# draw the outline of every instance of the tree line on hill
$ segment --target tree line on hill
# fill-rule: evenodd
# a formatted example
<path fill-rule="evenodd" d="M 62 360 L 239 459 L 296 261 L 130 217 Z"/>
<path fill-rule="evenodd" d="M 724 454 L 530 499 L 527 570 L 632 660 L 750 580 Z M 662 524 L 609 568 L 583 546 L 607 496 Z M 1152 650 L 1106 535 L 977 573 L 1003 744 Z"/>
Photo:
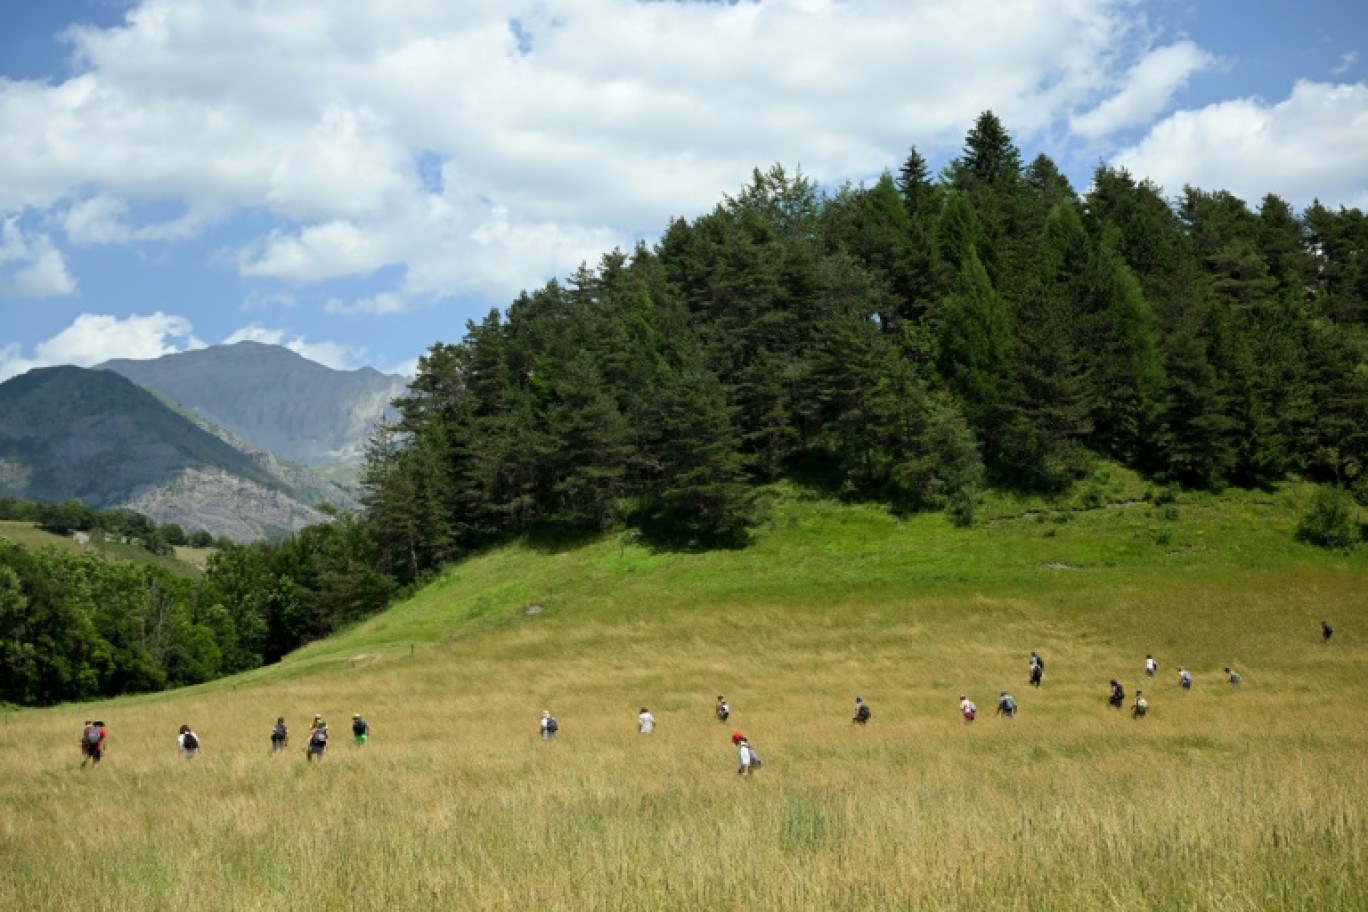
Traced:
<path fill-rule="evenodd" d="M 470 324 L 461 342 L 434 344 L 422 360 L 398 421 L 373 439 L 364 481 L 368 523 L 389 572 L 404 582 L 510 533 L 543 523 L 602 531 L 624 520 L 659 538 L 698 544 L 736 541 L 751 521 L 750 485 L 795 472 L 847 496 L 885 501 L 901 509 L 948 509 L 961 522 L 971 522 L 976 494 L 985 484 L 1052 493 L 1070 486 L 1100 453 L 1162 482 L 1209 488 L 1265 485 L 1293 474 L 1368 495 L 1363 466 L 1368 453 L 1368 222 L 1358 210 L 1311 205 L 1299 215 L 1281 198 L 1266 195 L 1255 210 L 1228 192 L 1185 187 L 1175 201 L 1123 170 L 1100 165 L 1082 196 L 1044 154 L 1027 163 L 996 116 L 985 112 L 967 135 L 962 153 L 936 178 L 914 147 L 895 175 L 825 193 L 806 178 L 772 167 L 702 218 L 671 221 L 657 246 L 615 252 Z"/>
<path fill-rule="evenodd" d="M 227 538 L 216 538 L 205 530 L 186 531 L 179 523 L 157 524 L 144 514 L 127 510 L 96 511 L 76 499 L 68 499 L 58 504 L 52 504 L 10 497 L 0 497 L 0 520 L 31 522 L 43 530 L 59 535 L 69 535 L 76 532 L 105 533 L 136 544 L 153 554 L 170 555 L 175 547 L 182 546 L 197 548 L 224 547 L 233 543 Z"/>
<path fill-rule="evenodd" d="M 1340 546 L 1359 537 L 1345 503 L 1368 498 L 1368 222 L 1360 210 L 1311 205 L 1301 213 L 1271 194 L 1254 209 L 1230 193 L 1185 187 L 1176 200 L 1122 170 L 1100 165 L 1081 196 L 1044 154 L 1027 164 L 999 119 L 985 112 L 967 135 L 962 154 L 935 177 L 917 150 L 871 185 L 827 191 L 776 166 L 699 218 L 672 220 L 655 246 L 616 251 L 471 323 L 459 342 L 432 345 L 392 424 L 377 429 L 367 450 L 362 515 L 307 529 L 285 540 L 221 547 L 201 580 L 169 581 L 150 568 L 112 570 L 106 583 L 92 558 L 0 550 L 0 699 L 37 704 L 192 682 L 252 668 L 376 611 L 437 568 L 508 537 L 538 528 L 593 532 L 629 525 L 663 546 L 701 547 L 742 543 L 754 519 L 753 486 L 785 476 L 902 510 L 944 509 L 966 524 L 985 485 L 1050 493 L 1067 489 L 1100 456 L 1119 461 L 1162 483 L 1210 488 L 1265 485 L 1294 474 L 1333 487 L 1301 533 L 1309 541 Z M 105 610 L 103 591 L 121 608 Z"/>
<path fill-rule="evenodd" d="M 336 522 L 309 527 L 286 540 L 242 545 L 226 541 L 210 555 L 202 576 L 181 577 L 160 566 L 105 559 L 97 551 L 71 552 L 50 548 L 29 550 L 0 537 L 0 700 L 21 705 L 41 705 L 151 691 L 207 681 L 277 661 L 288 652 L 382 608 L 393 594 L 394 581 L 376 568 L 374 548 L 360 519 L 344 516 Z"/>

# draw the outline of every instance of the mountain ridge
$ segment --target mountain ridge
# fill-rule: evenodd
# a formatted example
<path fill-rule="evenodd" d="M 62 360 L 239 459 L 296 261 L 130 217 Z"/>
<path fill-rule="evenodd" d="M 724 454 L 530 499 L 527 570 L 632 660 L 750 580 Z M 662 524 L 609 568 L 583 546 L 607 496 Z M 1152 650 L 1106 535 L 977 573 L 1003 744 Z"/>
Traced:
<path fill-rule="evenodd" d="M 401 376 L 384 374 L 369 366 L 345 372 L 314 362 L 284 347 L 249 341 L 169 354 L 150 360 L 112 359 L 95 368 L 114 372 L 140 385 L 158 391 L 193 414 L 286 459 L 311 467 L 359 464 L 372 426 L 392 415 L 391 401 L 403 393 L 408 381 Z"/>
<path fill-rule="evenodd" d="M 116 372 L 62 366 L 36 369 L 0 384 L 0 495 L 55 502 L 73 498 L 95 509 L 133 509 L 160 523 L 173 522 L 239 540 L 284 534 L 331 518 L 316 505 L 324 499 L 350 506 L 346 493 L 316 478 L 311 483 L 291 476 L 275 455 L 235 443 L 167 405 L 152 393 Z"/>

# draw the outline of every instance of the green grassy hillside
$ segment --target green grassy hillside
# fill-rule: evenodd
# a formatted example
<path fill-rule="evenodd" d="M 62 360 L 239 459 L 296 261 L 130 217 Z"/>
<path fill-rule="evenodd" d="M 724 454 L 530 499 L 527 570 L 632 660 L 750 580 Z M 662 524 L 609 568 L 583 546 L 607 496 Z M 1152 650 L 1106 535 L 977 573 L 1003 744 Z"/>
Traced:
<path fill-rule="evenodd" d="M 111 558 L 135 563 L 156 565 L 182 576 L 190 576 L 202 571 L 212 549 L 176 547 L 174 557 L 153 554 L 140 546 L 127 544 L 108 539 L 101 533 L 92 533 L 89 546 L 79 544 L 72 536 L 54 534 L 39 528 L 32 522 L 0 520 L 0 537 L 6 538 L 26 548 L 52 547 L 71 552 L 78 553 L 90 547 Z"/>
<path fill-rule="evenodd" d="M 754 545 L 741 551 L 657 553 L 626 535 L 577 544 L 529 540 L 460 565 L 391 611 L 257 672 L 181 692 L 14 714 L 0 730 L 0 834 L 12 875 L 0 880 L 0 908 L 60 909 L 95 896 L 95 908 L 620 909 L 1351 909 L 1368 907 L 1368 727 L 1357 707 L 1367 694 L 1368 557 L 1320 552 L 1292 540 L 1305 490 L 1190 497 L 1156 508 L 1133 477 L 1116 472 L 1064 505 L 1005 500 L 989 504 L 979 526 L 956 530 L 939 514 L 897 518 L 881 508 L 838 504 L 794 489 L 772 489 Z M 79 769 L 75 736 L 88 713 L 110 723 L 111 750 L 99 769 Z M 315 711 L 334 723 L 337 739 L 321 765 L 304 762 L 302 732 Z M 1137 721 L 1104 705 L 1111 677 L 1151 695 L 1151 715 Z M 729 733 L 749 734 L 767 762 L 751 780 L 736 777 Z M 285 756 L 267 755 L 269 723 L 285 714 L 297 742 Z M 174 737 L 181 721 L 194 725 L 205 747 L 193 762 L 177 758 Z M 358 750 L 344 734 L 350 713 L 363 712 L 375 727 L 372 743 Z M 1048 661 L 1044 687 L 1026 687 L 1026 658 L 1035 649 Z M 1012 689 L 1022 708 L 1015 721 L 992 716 L 999 690 Z M 535 736 L 544 707 L 563 723 L 552 744 Z M 710 715 L 717 693 L 729 696 L 736 715 L 724 726 Z M 978 701 L 981 718 L 966 725 L 956 711 L 960 692 Z M 869 727 L 849 724 L 857 693 L 874 707 Z M 660 720 L 649 739 L 633 730 L 642 704 Z M 99 824 L 51 825 L 95 807 Z M 1180 663 L 1197 679 L 1190 693 L 1175 685 Z M 1146 652 L 1162 666 L 1152 682 L 1141 673 Z M 1239 689 L 1223 681 L 1227 664 L 1246 676 Z M 1319 640 L 1322 618 L 1338 628 L 1331 645 Z"/>

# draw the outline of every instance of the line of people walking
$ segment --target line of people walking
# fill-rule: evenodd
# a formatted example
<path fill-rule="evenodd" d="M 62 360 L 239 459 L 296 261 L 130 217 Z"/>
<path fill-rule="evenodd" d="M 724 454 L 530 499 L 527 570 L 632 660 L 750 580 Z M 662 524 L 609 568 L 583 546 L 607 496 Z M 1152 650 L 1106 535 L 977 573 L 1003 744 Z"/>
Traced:
<path fill-rule="evenodd" d="M 88 764 L 98 765 L 107 750 L 108 731 L 104 721 L 86 719 L 83 724 L 80 741 L 83 768 Z M 304 751 L 307 762 L 322 761 L 330 742 L 330 731 L 321 714 L 314 714 Z M 732 745 L 737 748 L 738 774 L 746 776 L 763 765 L 748 739 L 739 730 L 732 734 Z M 181 724 L 177 739 L 180 756 L 188 760 L 198 756 L 201 746 L 199 737 L 188 724 Z M 270 751 L 273 755 L 288 750 L 290 732 L 283 716 L 278 717 L 270 732 Z M 359 712 L 352 716 L 353 744 L 359 748 L 368 744 L 371 732 L 370 724 Z M 1028 665 L 1028 686 L 1042 688 L 1045 663 L 1037 651 L 1032 650 Z M 1012 720 L 1018 714 L 1018 702 L 1007 690 L 999 692 L 995 714 Z M 542 711 L 539 728 L 542 741 L 552 741 L 561 728 L 558 721 L 547 709 Z M 1126 690 L 1117 679 L 1110 679 L 1107 704 L 1118 711 L 1125 706 Z M 637 719 L 637 731 L 642 735 L 650 735 L 655 731 L 656 719 L 646 706 L 641 706 Z M 872 711 L 863 696 L 857 696 L 852 725 L 865 726 L 871 721 Z M 1130 705 L 1131 716 L 1137 720 L 1148 715 L 1149 701 L 1138 688 Z M 966 693 L 959 696 L 959 710 L 966 723 L 973 723 L 977 717 L 977 706 Z M 718 694 L 713 714 L 720 723 L 727 723 L 733 711 L 725 696 Z M 1184 691 L 1191 691 L 1194 677 L 1184 665 L 1178 668 L 1178 687 Z M 1143 673 L 1150 680 L 1157 676 L 1159 666 L 1154 654 L 1146 654 Z M 1236 688 L 1244 681 L 1239 671 L 1227 666 L 1222 670 L 1229 684 Z M 1322 621 L 1322 640 L 1328 645 L 1334 632 L 1330 624 Z"/>

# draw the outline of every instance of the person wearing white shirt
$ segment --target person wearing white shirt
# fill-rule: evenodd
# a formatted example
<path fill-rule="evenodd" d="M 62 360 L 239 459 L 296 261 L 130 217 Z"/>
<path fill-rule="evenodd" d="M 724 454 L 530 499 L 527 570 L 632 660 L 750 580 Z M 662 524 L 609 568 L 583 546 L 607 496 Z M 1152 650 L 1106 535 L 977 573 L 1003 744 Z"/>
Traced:
<path fill-rule="evenodd" d="M 180 728 L 178 739 L 178 745 L 181 756 L 186 759 L 191 759 L 196 756 L 199 749 L 199 742 L 197 736 L 193 732 L 188 725 L 183 724 Z"/>
<path fill-rule="evenodd" d="M 643 706 L 640 711 L 638 719 L 638 730 L 640 734 L 647 735 L 652 734 L 655 724 L 655 720 L 653 716 L 649 711 L 647 707 Z"/>

